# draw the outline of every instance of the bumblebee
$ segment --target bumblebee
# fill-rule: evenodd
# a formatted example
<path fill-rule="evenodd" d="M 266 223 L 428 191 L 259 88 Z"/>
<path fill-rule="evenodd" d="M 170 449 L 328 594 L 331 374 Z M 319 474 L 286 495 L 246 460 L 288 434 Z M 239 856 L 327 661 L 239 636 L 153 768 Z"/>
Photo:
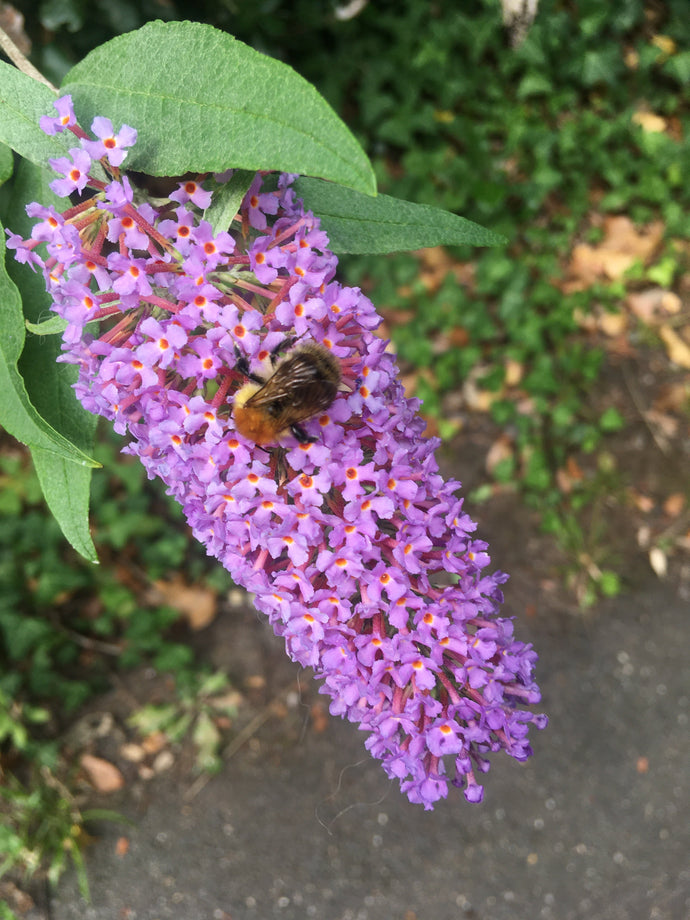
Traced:
<path fill-rule="evenodd" d="M 325 346 L 314 342 L 305 343 L 291 349 L 295 339 L 288 339 L 270 353 L 271 372 L 266 378 L 251 372 L 246 357 L 239 357 L 235 368 L 249 380 L 235 394 L 233 412 L 236 429 L 243 436 L 260 446 L 276 442 L 290 431 L 300 443 L 309 443 L 316 440 L 305 432 L 300 424 L 330 407 L 336 397 L 342 377 L 340 363 Z"/>

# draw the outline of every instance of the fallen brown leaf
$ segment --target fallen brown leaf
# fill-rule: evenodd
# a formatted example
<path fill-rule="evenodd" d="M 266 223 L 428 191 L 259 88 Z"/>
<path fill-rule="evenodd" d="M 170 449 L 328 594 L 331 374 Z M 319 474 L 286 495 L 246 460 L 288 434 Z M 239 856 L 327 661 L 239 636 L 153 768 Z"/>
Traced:
<path fill-rule="evenodd" d="M 652 325 L 671 315 L 678 313 L 681 307 L 681 299 L 674 292 L 658 287 L 654 287 L 646 290 L 628 294 L 625 303 L 631 313 L 648 325 Z"/>
<path fill-rule="evenodd" d="M 670 360 L 674 363 L 682 367 L 690 369 L 690 347 L 669 325 L 662 325 L 659 329 L 659 334 L 666 346 L 667 353 Z"/>
<path fill-rule="evenodd" d="M 424 250 L 420 253 L 419 258 L 420 268 L 419 273 L 419 277 L 426 290 L 433 292 L 437 291 L 451 267 L 452 262 L 444 248 L 440 247 L 433 247 L 427 250 Z"/>
<path fill-rule="evenodd" d="M 468 409 L 478 412 L 488 412 L 495 401 L 501 397 L 500 393 L 479 388 L 473 379 L 467 379 L 462 387 L 462 392 L 465 403 Z"/>
<path fill-rule="evenodd" d="M 636 256 L 630 252 L 610 250 L 604 247 L 596 247 L 586 244 L 579 244 L 573 247 L 570 263 L 568 267 L 568 275 L 573 279 L 568 291 L 582 290 L 603 279 L 612 280 L 620 279 L 624 274 L 636 262 Z"/>
<path fill-rule="evenodd" d="M 649 409 L 644 414 L 645 420 L 653 431 L 657 440 L 661 439 L 663 441 L 670 442 L 677 436 L 679 428 L 679 423 L 678 419 L 671 415 L 664 413 L 660 413 L 653 409 Z"/>
<path fill-rule="evenodd" d="M 159 774 L 171 768 L 174 763 L 174 756 L 170 750 L 163 750 L 154 759 L 152 766 L 154 773 Z"/>
<path fill-rule="evenodd" d="M 628 319 L 624 313 L 605 312 L 600 316 L 598 325 L 602 332 L 610 338 L 615 338 L 621 336 L 626 332 L 628 325 Z"/>
<path fill-rule="evenodd" d="M 157 754 L 161 750 L 167 745 L 168 741 L 167 737 L 164 732 L 156 731 L 146 736 L 142 741 L 141 745 L 147 755 Z"/>
<path fill-rule="evenodd" d="M 604 236 L 601 247 L 609 250 L 621 252 L 629 251 L 637 257 L 646 260 L 654 253 L 664 236 L 665 228 L 663 221 L 657 220 L 638 228 L 629 217 L 622 215 L 606 217 L 603 222 Z"/>
<path fill-rule="evenodd" d="M 651 567 L 657 576 L 662 579 L 667 575 L 668 569 L 668 558 L 665 552 L 660 547 L 652 547 L 649 552 L 649 559 Z"/>
<path fill-rule="evenodd" d="M 639 68 L 639 63 L 640 59 L 638 51 L 633 48 L 626 48 L 623 58 L 625 66 L 629 69 L 635 71 Z"/>
<path fill-rule="evenodd" d="M 661 387 L 658 397 L 654 401 L 654 410 L 660 413 L 684 411 L 686 406 L 690 405 L 690 382 L 678 382 Z"/>
<path fill-rule="evenodd" d="M 262 690 L 266 685 L 266 680 L 264 676 L 260 674 L 253 674 L 255 675 L 250 675 L 245 679 L 244 683 L 248 690 Z"/>
<path fill-rule="evenodd" d="M 678 493 L 673 493 L 667 497 L 663 504 L 663 511 L 670 517 L 677 517 L 684 509 L 686 500 L 684 494 L 677 492 Z"/>
<path fill-rule="evenodd" d="M 102 793 L 113 793 L 124 786 L 124 778 L 119 770 L 115 765 L 104 759 L 85 753 L 80 757 L 80 764 L 87 775 L 89 780 L 96 790 Z"/>
<path fill-rule="evenodd" d="M 420 251 L 415 254 L 418 259 L 420 267 L 419 276 L 426 289 L 430 291 L 438 290 L 448 274 L 452 273 L 458 283 L 472 289 L 475 283 L 476 266 L 472 263 L 455 262 L 444 247 L 432 247 Z"/>
<path fill-rule="evenodd" d="M 146 752 L 141 745 L 132 743 L 125 743 L 119 748 L 119 753 L 126 761 L 133 763 L 140 763 L 146 756 Z"/>
<path fill-rule="evenodd" d="M 663 133 L 667 128 L 668 124 L 666 119 L 650 111 L 637 111 L 632 116 L 632 122 L 642 128 L 645 133 Z"/>
<path fill-rule="evenodd" d="M 35 903 L 31 896 L 22 890 L 13 882 L 6 879 L 0 880 L 0 904 L 7 905 L 11 902 L 13 907 L 23 915 L 35 907 Z M 11 911 L 8 916 L 13 917 L 14 915 Z"/>
<path fill-rule="evenodd" d="M 629 489 L 629 495 L 634 506 L 640 511 L 644 513 L 648 513 L 652 511 L 655 506 L 654 500 L 651 496 L 643 494 L 634 489 Z"/>
<path fill-rule="evenodd" d="M 651 39 L 651 44 L 657 48 L 666 56 L 670 56 L 676 53 L 677 47 L 676 43 L 672 37 L 662 34 L 655 34 Z"/>
<path fill-rule="evenodd" d="M 130 847 L 130 842 L 128 838 L 124 837 L 119 837 L 117 841 L 116 840 L 115 851 L 116 855 L 121 858 L 125 856 L 128 852 Z"/>
<path fill-rule="evenodd" d="M 312 728 L 315 733 L 320 734 L 324 732 L 328 727 L 330 721 L 326 707 L 320 703 L 314 703 L 310 709 L 310 713 Z"/>
<path fill-rule="evenodd" d="M 506 434 L 501 434 L 493 443 L 487 452 L 485 462 L 485 467 L 488 473 L 492 473 L 500 463 L 514 457 L 514 446 L 510 437 Z"/>
<path fill-rule="evenodd" d="M 660 244 L 664 233 L 664 224 L 660 221 L 655 221 L 638 229 L 634 223 L 626 216 L 609 216 L 603 222 L 604 237 L 598 245 L 580 244 L 573 247 L 565 279 L 561 286 L 566 292 L 582 291 L 600 280 L 619 280 L 632 265 L 638 260 L 646 263 Z"/>
<path fill-rule="evenodd" d="M 470 343 L 470 336 L 467 330 L 459 325 L 451 329 L 447 334 L 448 344 L 454 348 L 464 348 Z"/>
<path fill-rule="evenodd" d="M 521 381 L 524 374 L 524 364 L 512 358 L 508 358 L 505 362 L 505 384 L 509 387 L 516 387 Z"/>
<path fill-rule="evenodd" d="M 215 618 L 218 606 L 216 593 L 208 587 L 195 585 L 188 585 L 181 576 L 176 576 L 170 580 L 158 580 L 153 583 L 155 589 L 165 603 L 179 611 L 187 621 L 192 630 L 201 630 L 210 624 Z"/>
<path fill-rule="evenodd" d="M 438 419 L 421 412 L 420 416 L 426 424 L 426 427 L 423 433 L 426 438 L 437 437 L 439 434 L 439 430 Z"/>

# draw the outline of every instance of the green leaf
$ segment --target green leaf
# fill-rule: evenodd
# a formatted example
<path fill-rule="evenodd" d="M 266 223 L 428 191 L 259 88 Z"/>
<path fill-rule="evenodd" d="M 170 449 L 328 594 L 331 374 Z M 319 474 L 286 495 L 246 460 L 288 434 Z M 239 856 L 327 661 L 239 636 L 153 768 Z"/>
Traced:
<path fill-rule="evenodd" d="M 4 184 L 11 176 L 14 168 L 12 150 L 6 145 L 0 143 L 0 185 Z"/>
<path fill-rule="evenodd" d="M 670 58 L 664 65 L 662 69 L 668 75 L 676 80 L 681 86 L 686 87 L 690 81 L 690 51 L 681 51 Z"/>
<path fill-rule="evenodd" d="M 592 50 L 585 53 L 582 62 L 582 81 L 585 86 L 592 86 L 598 83 L 608 85 L 615 81 L 619 72 L 619 53 L 616 47 L 599 50 Z"/>
<path fill-rule="evenodd" d="M 136 822 L 128 817 L 110 809 L 94 808 L 81 810 L 81 816 L 84 822 L 99 821 L 108 821 L 133 828 L 137 826 Z"/>
<path fill-rule="evenodd" d="M 606 597 L 615 597 L 620 593 L 621 589 L 620 579 L 617 573 L 611 570 L 602 570 L 599 577 L 599 587 L 602 593 Z"/>
<path fill-rule="evenodd" d="M 54 429 L 36 410 L 30 399 L 22 377 L 18 369 L 18 361 L 24 344 L 25 332 L 19 292 L 7 273 L 5 266 L 4 230 L 0 242 L 0 391 L 4 394 L 0 406 L 0 424 L 12 435 L 30 447 L 47 450 L 78 464 L 94 467 L 100 465 Z"/>
<path fill-rule="evenodd" d="M 522 100 L 535 96 L 544 96 L 553 93 L 553 84 L 549 77 L 542 73 L 536 72 L 528 72 L 522 79 L 519 84 L 517 91 L 517 97 Z"/>
<path fill-rule="evenodd" d="M 51 32 L 56 32 L 62 27 L 73 34 L 83 28 L 86 14 L 85 5 L 77 0 L 44 0 L 40 5 L 40 20 L 42 28 Z"/>
<path fill-rule="evenodd" d="M 50 137 L 39 128 L 39 119 L 42 115 L 55 114 L 53 107 L 56 95 L 50 88 L 6 63 L 0 61 L 0 140 L 31 162 L 45 166 L 49 158 L 64 156 L 71 147 L 78 146 L 78 142 L 70 131 Z"/>
<path fill-rule="evenodd" d="M 58 522 L 65 537 L 78 553 L 92 563 L 98 563 L 97 555 L 90 533 L 88 515 L 92 469 L 76 465 L 53 453 L 39 449 L 32 449 L 32 458 L 45 499 L 51 512 Z"/>
<path fill-rule="evenodd" d="M 625 422 L 618 410 L 614 407 L 610 406 L 601 414 L 599 421 L 599 425 L 602 431 L 609 432 L 615 432 L 619 431 L 625 426 Z"/>
<path fill-rule="evenodd" d="M 17 368 L 22 377 L 31 404 L 43 419 L 86 455 L 92 451 L 96 420 L 95 416 L 85 411 L 76 399 L 72 387 L 77 375 L 74 366 L 56 363 L 61 351 L 60 340 L 31 336 L 26 339 Z M 78 466 L 70 460 L 33 443 L 29 443 L 40 484 L 47 503 L 67 539 L 80 554 L 90 561 L 97 562 L 96 553 L 90 536 L 88 515 L 91 467 L 101 465 L 92 460 L 90 466 Z M 25 202 L 32 199 L 55 204 L 59 203 L 48 187 L 49 177 L 46 172 L 23 160 L 19 167 L 9 208 L 14 229 L 25 237 L 29 236 L 32 223 L 24 209 Z M 25 312 L 31 317 L 26 323 L 27 328 L 39 328 L 44 335 L 48 327 L 64 326 L 64 321 L 57 315 L 40 323 L 30 322 L 49 313 L 50 298 L 45 290 L 42 275 L 13 261 L 8 264 L 9 273 L 24 293 Z"/>
<path fill-rule="evenodd" d="M 237 214 L 240 206 L 250 186 L 255 174 L 253 171 L 236 170 L 229 181 L 213 191 L 213 197 L 211 205 L 204 213 L 204 218 L 211 224 L 214 234 L 228 230 L 232 221 Z"/>
<path fill-rule="evenodd" d="M 189 22 L 150 22 L 139 29 L 117 37 L 91 52 L 67 74 L 61 91 L 71 94 L 81 123 L 87 126 L 95 115 L 106 115 L 118 129 L 123 122 L 137 129 L 138 139 L 128 158 L 126 166 L 155 175 L 178 175 L 189 170 L 222 172 L 231 167 L 253 170 L 275 170 L 323 177 L 372 195 L 377 192 L 371 164 L 352 134 L 311 84 L 282 62 L 267 57 L 211 26 Z"/>
<path fill-rule="evenodd" d="M 373 198 L 348 189 L 315 179 L 299 178 L 294 184 L 296 194 L 303 199 L 305 206 L 321 219 L 321 226 L 329 236 L 331 248 L 337 253 L 383 253 L 442 245 L 462 245 L 489 246 L 505 244 L 505 238 L 455 214 L 426 205 L 421 205 L 384 195 Z"/>
<path fill-rule="evenodd" d="M 42 321 L 38 323 L 34 323 L 28 320 L 25 321 L 26 329 L 33 334 L 39 336 L 61 334 L 67 326 L 67 322 L 61 316 L 55 315 L 50 318 Z"/>

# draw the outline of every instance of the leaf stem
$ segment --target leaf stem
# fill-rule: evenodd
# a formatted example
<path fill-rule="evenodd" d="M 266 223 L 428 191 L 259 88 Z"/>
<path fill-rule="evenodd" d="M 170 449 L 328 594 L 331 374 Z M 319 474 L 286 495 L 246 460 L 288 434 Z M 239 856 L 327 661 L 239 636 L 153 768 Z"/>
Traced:
<path fill-rule="evenodd" d="M 51 89 L 57 94 L 58 90 L 53 84 L 36 69 L 2 28 L 0 28 L 0 48 L 15 65 L 21 71 L 33 79 L 43 83 Z"/>

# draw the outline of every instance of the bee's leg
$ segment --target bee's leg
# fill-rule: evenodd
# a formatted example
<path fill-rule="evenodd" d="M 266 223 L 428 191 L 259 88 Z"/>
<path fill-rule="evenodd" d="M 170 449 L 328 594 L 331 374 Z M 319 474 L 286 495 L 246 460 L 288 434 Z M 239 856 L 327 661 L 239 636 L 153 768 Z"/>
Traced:
<path fill-rule="evenodd" d="M 270 452 L 271 460 L 271 468 L 273 471 L 276 484 L 280 485 L 287 481 L 288 477 L 288 468 L 286 458 L 286 448 L 278 446 Z"/>
<path fill-rule="evenodd" d="M 235 344 L 234 348 L 236 359 L 235 369 L 245 377 L 255 383 L 262 385 L 266 383 L 265 379 L 255 373 L 251 372 L 248 358 L 240 352 L 236 344 Z"/>
<path fill-rule="evenodd" d="M 314 443 L 318 439 L 307 434 L 299 424 L 292 424 L 290 427 L 290 431 L 300 444 Z"/>
<path fill-rule="evenodd" d="M 295 336 L 286 337 L 273 348 L 269 356 L 272 364 L 275 368 L 277 361 L 281 354 L 290 350 L 299 337 Z"/>

